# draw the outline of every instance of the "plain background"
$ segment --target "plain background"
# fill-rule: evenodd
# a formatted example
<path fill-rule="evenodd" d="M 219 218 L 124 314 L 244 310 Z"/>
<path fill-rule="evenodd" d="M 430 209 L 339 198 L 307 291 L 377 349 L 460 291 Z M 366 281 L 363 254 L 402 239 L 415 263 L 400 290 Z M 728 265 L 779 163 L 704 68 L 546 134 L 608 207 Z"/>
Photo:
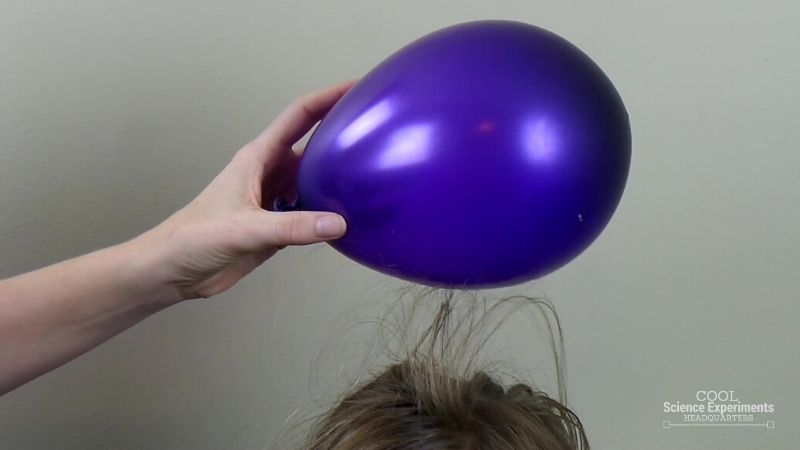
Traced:
<path fill-rule="evenodd" d="M 378 1 L 140 1 L 136 2 L 3 0 L 0 4 L 0 277 L 13 275 L 135 236 L 189 201 L 226 163 L 238 147 L 257 134 L 297 93 L 362 74 L 410 40 L 447 25 L 479 18 L 507 18 L 530 22 L 557 32 L 587 52 L 615 82 L 633 120 L 634 154 L 628 186 L 615 218 L 591 248 L 561 271 L 513 291 L 546 294 L 556 304 L 565 328 L 571 404 L 583 420 L 595 449 L 797 449 L 800 398 L 799 303 L 800 283 L 800 155 L 800 70 L 797 2 L 571 2 L 496 1 L 490 2 Z M 310 382 L 321 352 L 354 343 L 337 339 L 342 317 L 370 302 L 390 301 L 392 281 L 322 246 L 286 250 L 220 298 L 181 305 L 157 315 L 70 364 L 0 399 L 0 449 L 258 449 L 274 445 L 274 439 L 327 390 L 348 383 L 342 373 L 323 368 L 324 383 Z M 663 401 L 691 401 L 698 389 L 733 389 L 741 400 L 776 404 L 775 429 L 663 429 Z M 532 347 L 519 362 L 532 367 L 545 366 L 548 356 Z M 341 367 L 361 364 L 342 356 Z"/>

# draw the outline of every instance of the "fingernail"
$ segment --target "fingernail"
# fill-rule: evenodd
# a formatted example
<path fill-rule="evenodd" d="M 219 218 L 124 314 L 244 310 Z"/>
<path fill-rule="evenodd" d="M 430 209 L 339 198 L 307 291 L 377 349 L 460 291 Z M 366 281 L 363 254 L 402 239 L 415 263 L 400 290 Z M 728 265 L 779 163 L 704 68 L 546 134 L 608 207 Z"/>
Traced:
<path fill-rule="evenodd" d="M 318 238 L 329 238 L 341 236 L 344 232 L 346 228 L 346 224 L 343 218 L 336 214 L 328 214 L 330 215 L 325 215 L 318 218 L 315 225 L 315 233 Z"/>

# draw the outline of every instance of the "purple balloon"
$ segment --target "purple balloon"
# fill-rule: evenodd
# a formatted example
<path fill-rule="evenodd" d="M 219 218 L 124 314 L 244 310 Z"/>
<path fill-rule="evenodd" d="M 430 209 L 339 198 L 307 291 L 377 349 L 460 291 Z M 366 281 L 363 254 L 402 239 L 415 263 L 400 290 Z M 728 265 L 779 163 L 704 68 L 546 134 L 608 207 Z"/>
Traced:
<path fill-rule="evenodd" d="M 349 231 L 330 245 L 355 261 L 392 276 L 434 286 L 475 288 L 498 287 L 535 279 L 561 267 L 589 247 L 608 223 L 623 193 L 630 164 L 631 140 L 628 116 L 618 92 L 598 66 L 582 51 L 558 35 L 528 24 L 508 21 L 478 21 L 448 27 L 412 42 L 374 68 L 336 104 L 313 133 L 299 167 L 298 182 L 300 209 L 334 211 L 346 218 Z"/>

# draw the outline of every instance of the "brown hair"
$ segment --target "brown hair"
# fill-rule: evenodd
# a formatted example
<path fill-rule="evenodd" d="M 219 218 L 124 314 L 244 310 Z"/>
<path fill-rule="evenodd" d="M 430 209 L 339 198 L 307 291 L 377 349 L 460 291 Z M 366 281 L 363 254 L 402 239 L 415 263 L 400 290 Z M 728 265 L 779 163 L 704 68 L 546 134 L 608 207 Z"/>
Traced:
<path fill-rule="evenodd" d="M 473 293 L 463 298 L 451 290 L 428 288 L 408 308 L 404 305 L 384 318 L 380 323 L 396 337 L 400 337 L 403 349 L 379 374 L 352 389 L 335 407 L 316 422 L 304 447 L 310 450 L 453 450 L 462 449 L 509 450 L 562 450 L 589 449 L 581 421 L 566 405 L 563 363 L 563 343 L 560 325 L 552 305 L 545 299 L 516 296 L 493 301 L 479 298 Z M 555 358 L 560 401 L 523 383 L 516 383 L 507 388 L 483 370 L 475 369 L 475 356 L 508 317 L 527 306 L 537 308 L 544 314 Z M 428 317 L 427 326 L 422 327 L 414 345 L 408 346 L 408 331 L 420 316 Z M 498 322 L 491 319 L 505 308 Z M 424 312 L 433 309 L 433 320 Z M 390 317 L 401 321 L 386 320 Z"/>

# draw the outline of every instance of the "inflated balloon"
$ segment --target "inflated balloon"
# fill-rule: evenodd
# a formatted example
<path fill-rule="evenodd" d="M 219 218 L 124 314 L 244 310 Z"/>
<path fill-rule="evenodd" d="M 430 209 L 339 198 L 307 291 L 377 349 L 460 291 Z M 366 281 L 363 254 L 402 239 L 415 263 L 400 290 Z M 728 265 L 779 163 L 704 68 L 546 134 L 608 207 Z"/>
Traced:
<path fill-rule="evenodd" d="M 630 164 L 631 141 L 628 117 L 620 96 L 599 67 L 586 55 L 563 38 L 538 27 L 511 21 L 479 21 L 454 26 L 429 34 L 398 51 L 372 70 L 335 105 L 310 138 L 299 168 L 298 194 L 302 210 L 336 211 L 347 220 L 348 232 L 330 245 L 354 260 L 389 275 L 430 285 L 474 288 L 510 285 L 543 276 L 572 260 L 592 243 L 608 223 L 622 195 Z"/>

